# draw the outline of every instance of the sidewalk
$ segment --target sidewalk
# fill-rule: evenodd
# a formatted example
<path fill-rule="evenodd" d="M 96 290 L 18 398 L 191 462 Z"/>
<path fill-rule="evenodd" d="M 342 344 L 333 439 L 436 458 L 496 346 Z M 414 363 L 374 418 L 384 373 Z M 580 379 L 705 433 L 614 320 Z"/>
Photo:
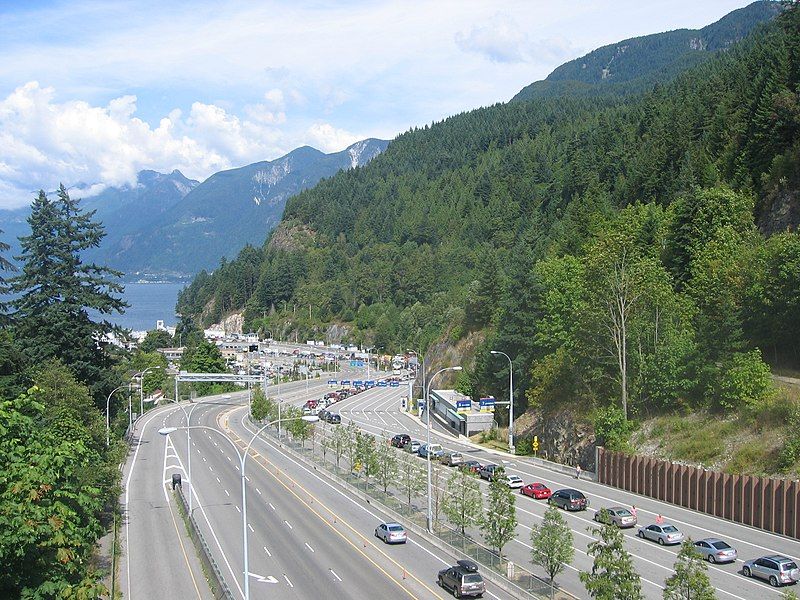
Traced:
<path fill-rule="evenodd" d="M 448 435 L 436 430 L 431 426 L 431 435 L 436 435 L 444 439 L 451 441 L 455 440 L 462 444 L 469 446 L 477 450 L 481 450 L 499 457 L 503 460 L 507 461 L 514 460 L 534 466 L 541 467 L 567 475 L 574 476 L 575 468 L 571 466 L 558 463 L 537 457 L 516 455 L 508 452 L 480 445 L 474 442 L 464 435 L 451 433 Z M 427 427 L 426 422 L 421 418 L 410 412 L 402 411 L 398 411 L 402 414 L 415 421 L 423 427 Z M 591 481 L 596 481 L 597 477 L 595 473 L 585 470 L 581 472 L 581 478 Z M 431 415 L 432 419 L 436 421 L 445 427 L 446 425 L 438 414 L 434 411 Z"/>

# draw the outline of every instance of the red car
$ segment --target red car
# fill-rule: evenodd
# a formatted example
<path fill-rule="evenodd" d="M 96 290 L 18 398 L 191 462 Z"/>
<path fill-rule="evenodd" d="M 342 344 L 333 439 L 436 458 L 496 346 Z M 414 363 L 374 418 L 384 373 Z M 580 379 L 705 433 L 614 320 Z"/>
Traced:
<path fill-rule="evenodd" d="M 520 490 L 521 494 L 537 499 L 547 499 L 551 496 L 552 492 L 549 488 L 542 483 L 537 483 L 526 484 Z"/>

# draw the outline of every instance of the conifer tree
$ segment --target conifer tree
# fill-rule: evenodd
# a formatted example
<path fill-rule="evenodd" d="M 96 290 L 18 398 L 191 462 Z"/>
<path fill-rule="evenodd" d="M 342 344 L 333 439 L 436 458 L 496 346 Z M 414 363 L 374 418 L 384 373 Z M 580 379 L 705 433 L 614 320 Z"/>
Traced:
<path fill-rule="evenodd" d="M 11 290 L 18 296 L 12 303 L 17 338 L 26 356 L 34 363 L 40 363 L 50 358 L 59 358 L 75 373 L 78 380 L 92 386 L 96 398 L 104 380 L 103 373 L 111 363 L 100 344 L 101 338 L 116 328 L 102 317 L 117 312 L 122 313 L 127 305 L 119 296 L 124 288 L 117 280 L 122 274 L 109 268 L 82 262 L 82 252 L 98 247 L 105 234 L 101 224 L 93 221 L 94 211 L 83 213 L 77 200 L 72 200 L 63 185 L 58 190 L 56 201 L 51 201 L 42 190 L 33 203 L 28 222 L 31 229 L 30 235 L 20 238 L 22 253 L 16 258 L 22 262 L 21 272 L 9 281 Z M 98 313 L 102 318 L 95 320 L 88 312 Z"/>

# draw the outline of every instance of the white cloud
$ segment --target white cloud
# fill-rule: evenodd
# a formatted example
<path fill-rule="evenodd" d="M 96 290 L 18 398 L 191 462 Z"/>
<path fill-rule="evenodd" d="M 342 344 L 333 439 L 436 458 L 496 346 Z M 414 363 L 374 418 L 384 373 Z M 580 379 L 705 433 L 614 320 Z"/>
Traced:
<path fill-rule="evenodd" d="M 341 150 L 350 145 L 364 138 L 355 135 L 345 130 L 336 128 L 328 123 L 315 123 L 308 130 L 308 134 L 312 142 L 312 146 L 325 152 L 332 152 Z"/>

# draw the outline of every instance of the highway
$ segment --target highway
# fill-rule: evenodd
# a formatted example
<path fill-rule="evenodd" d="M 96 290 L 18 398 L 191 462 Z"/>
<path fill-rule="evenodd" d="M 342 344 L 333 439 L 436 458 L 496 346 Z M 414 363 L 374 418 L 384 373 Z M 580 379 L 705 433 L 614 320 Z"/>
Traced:
<path fill-rule="evenodd" d="M 373 536 L 375 528 L 386 516 L 354 499 L 347 489 L 340 489 L 281 451 L 273 441 L 257 439 L 245 464 L 248 495 L 247 516 L 251 598 L 445 598 L 449 596 L 436 585 L 436 572 L 455 560 L 412 534 L 406 545 L 387 546 Z M 219 430 L 193 429 L 191 439 L 194 515 L 231 590 L 242 598 L 242 523 L 239 461 L 236 451 L 241 452 L 252 435 L 252 427 L 243 422 L 246 394 L 238 393 L 229 399 L 219 397 L 207 399 L 195 406 L 191 423 Z M 159 427 L 185 425 L 184 413 L 173 404 L 148 414 L 152 421 L 143 428 L 140 447 L 149 449 L 146 461 L 141 449 L 127 492 L 156 509 L 164 508 L 166 485 L 174 471 L 182 474 L 184 492 L 189 493 L 186 437 L 184 429 L 165 437 L 156 433 Z M 156 516 L 163 511 L 151 510 L 152 518 L 136 512 L 127 541 L 132 583 L 127 598 L 179 597 L 210 597 L 200 580 L 199 591 L 192 591 L 192 584 L 186 582 L 190 568 L 175 550 L 152 546 L 146 540 L 147 533 L 165 526 Z M 281 394 L 285 401 L 300 405 L 308 397 L 320 397 L 327 386 L 318 380 L 308 383 L 283 384 Z M 505 600 L 511 596 L 492 589 L 486 597 Z M 182 541 L 190 555 L 195 551 L 184 535 Z M 158 563 L 164 568 L 153 570 L 152 563 Z M 222 437 L 223 431 L 236 446 Z"/>
<path fill-rule="evenodd" d="M 456 450 L 483 463 L 491 462 L 503 465 L 508 473 L 519 475 L 527 484 L 538 480 L 554 490 L 568 487 L 580 489 L 590 501 L 589 510 L 575 513 L 563 513 L 573 532 L 576 550 L 574 564 L 556 580 L 567 590 L 580 597 L 586 597 L 585 589 L 578 579 L 578 570 L 590 570 L 592 562 L 586 551 L 593 536 L 586 530 L 593 525 L 593 515 L 603 507 L 636 505 L 640 525 L 652 524 L 659 514 L 694 540 L 710 537 L 719 537 L 737 548 L 739 559 L 735 564 L 709 565 L 709 575 L 720 599 L 746 600 L 753 598 L 779 599 L 782 592 L 759 580 L 745 578 L 740 572 L 743 560 L 770 554 L 783 554 L 796 559 L 800 554 L 800 541 L 772 534 L 586 480 L 576 481 L 572 476 L 541 467 L 524 458 L 490 452 L 457 440 L 437 423 L 431 441 L 439 442 L 448 450 Z M 335 404 L 333 410 L 340 413 L 345 423 L 351 420 L 364 430 L 380 436 L 406 432 L 414 439 L 424 442 L 426 430 L 421 421 L 400 411 L 400 397 L 408 394 L 407 387 L 398 388 L 374 388 Z M 672 574 L 679 546 L 667 547 L 636 537 L 637 528 L 624 530 L 626 547 L 633 556 L 646 598 L 655 600 L 662 597 L 664 581 Z M 546 502 L 517 495 L 517 516 L 519 522 L 516 539 L 503 550 L 513 561 L 543 575 L 530 561 L 530 532 L 532 526 L 541 522 Z M 482 489 L 486 500 L 488 484 L 482 482 Z M 436 466 L 449 474 L 449 467 Z M 480 537 L 476 529 L 472 535 Z"/>

